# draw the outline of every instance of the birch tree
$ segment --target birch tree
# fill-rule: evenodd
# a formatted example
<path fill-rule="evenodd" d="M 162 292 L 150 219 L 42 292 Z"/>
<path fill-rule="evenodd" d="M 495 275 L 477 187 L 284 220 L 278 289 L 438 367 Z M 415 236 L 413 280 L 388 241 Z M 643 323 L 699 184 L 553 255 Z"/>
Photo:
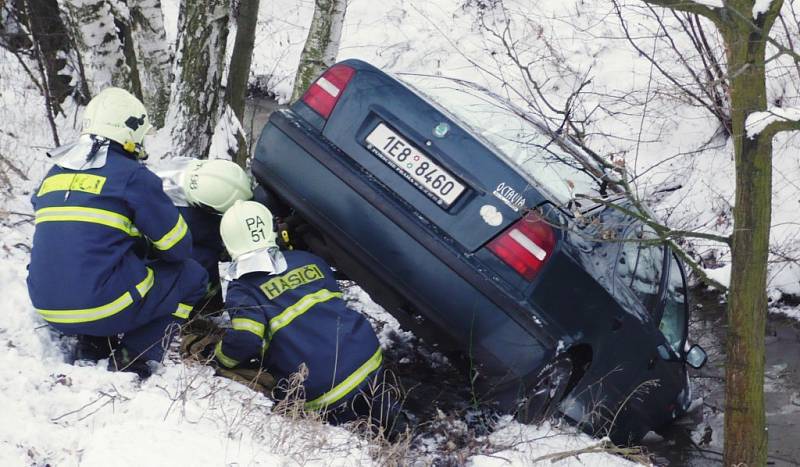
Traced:
<path fill-rule="evenodd" d="M 173 55 L 167 44 L 166 34 L 164 30 L 164 20 L 160 0 L 128 0 L 130 14 L 131 36 L 134 44 L 133 51 L 137 61 L 143 101 L 150 114 L 154 126 L 162 127 L 169 103 L 171 82 L 170 75 Z"/>
<path fill-rule="evenodd" d="M 299 98 L 312 82 L 322 71 L 335 63 L 338 52 L 347 5 L 347 0 L 315 0 L 314 15 L 304 48 L 302 52 L 294 84 L 292 96 L 293 101 Z"/>
<path fill-rule="evenodd" d="M 712 1 L 672 0 L 642 0 L 647 3 L 698 15 L 712 21 L 725 42 L 731 113 L 731 129 L 734 151 L 736 187 L 732 241 L 732 269 L 729 294 L 727 343 L 724 465 L 766 465 L 767 455 L 767 434 L 765 428 L 764 395 L 765 330 L 767 307 L 767 266 L 771 217 L 772 175 L 772 139 L 780 131 L 800 130 L 800 109 L 768 108 L 766 80 L 767 44 L 773 45 L 777 56 L 788 55 L 798 64 L 800 57 L 790 49 L 771 39 L 769 35 L 783 5 L 783 0 L 728 0 Z"/>
<path fill-rule="evenodd" d="M 59 0 L 59 5 L 64 13 L 65 22 L 81 57 L 89 95 L 94 95 L 105 87 L 112 86 L 124 88 L 140 98 L 142 97 L 136 59 L 134 55 L 130 27 L 129 11 L 124 3 L 105 0 Z"/>
<path fill-rule="evenodd" d="M 225 66 L 225 52 L 229 18 L 229 4 L 227 0 L 182 0 L 180 5 L 176 54 L 173 67 L 174 79 L 166 125 L 170 127 L 172 147 L 167 154 L 204 158 L 208 156 L 211 140 L 220 111 L 221 81 Z"/>

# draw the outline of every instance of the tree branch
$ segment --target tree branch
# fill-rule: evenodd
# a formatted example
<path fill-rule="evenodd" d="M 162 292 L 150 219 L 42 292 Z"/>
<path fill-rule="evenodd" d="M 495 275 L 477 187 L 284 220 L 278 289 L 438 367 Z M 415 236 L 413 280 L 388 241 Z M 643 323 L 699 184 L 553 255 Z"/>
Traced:
<path fill-rule="evenodd" d="M 701 91 L 710 98 L 708 101 L 693 91 L 687 86 L 677 80 L 675 76 L 666 69 L 653 55 L 640 48 L 631 35 L 627 24 L 624 18 L 620 5 L 615 0 L 613 3 L 614 9 L 626 38 L 632 47 L 644 58 L 649 62 L 669 81 L 699 105 L 707 109 L 711 114 L 715 116 L 730 134 L 730 118 L 724 110 L 715 106 L 713 97 L 708 92 L 708 88 L 702 85 L 702 81 L 694 72 L 689 64 L 681 55 L 679 49 L 669 37 L 672 48 L 681 59 L 684 66 L 693 76 Z M 656 15 L 656 18 L 660 26 L 666 33 L 666 29 L 663 24 L 661 18 Z M 713 81 L 710 85 L 714 85 Z"/>
<path fill-rule="evenodd" d="M 720 8 L 701 4 L 691 0 L 643 0 L 644 2 L 652 5 L 665 7 L 673 10 L 696 14 L 712 20 L 716 24 L 721 21 Z"/>
<path fill-rule="evenodd" d="M 656 221 L 650 216 L 643 213 L 642 208 L 636 200 L 629 196 L 628 198 L 634 202 L 635 209 L 630 209 L 611 200 L 591 197 L 582 197 L 617 210 L 644 223 L 653 229 L 661 241 L 666 242 L 674 253 L 684 262 L 701 281 L 723 293 L 727 292 L 727 287 L 709 276 L 701 266 L 679 245 L 674 240 L 678 238 L 696 238 L 714 241 L 730 246 L 732 241 L 730 236 L 725 237 L 713 234 L 682 230 L 674 230 Z"/>
<path fill-rule="evenodd" d="M 631 217 L 638 219 L 656 231 L 660 238 L 668 241 L 677 238 L 695 238 L 708 240 L 721 243 L 731 246 L 731 237 L 707 233 L 685 230 L 674 230 L 656 221 L 651 217 L 616 203 L 616 202 L 600 198 L 584 196 L 579 195 L 578 197 L 588 199 L 593 202 L 607 206 L 617 210 Z"/>
<path fill-rule="evenodd" d="M 780 121 L 776 121 L 771 123 L 766 127 L 762 133 L 766 137 L 772 137 L 776 134 L 783 131 L 800 131 L 800 120 L 782 120 Z"/>
<path fill-rule="evenodd" d="M 748 138 L 752 139 L 759 138 L 773 138 L 778 132 L 787 131 L 800 130 L 800 108 L 773 108 L 763 112 L 756 112 L 749 114 L 746 120 L 746 129 Z"/>

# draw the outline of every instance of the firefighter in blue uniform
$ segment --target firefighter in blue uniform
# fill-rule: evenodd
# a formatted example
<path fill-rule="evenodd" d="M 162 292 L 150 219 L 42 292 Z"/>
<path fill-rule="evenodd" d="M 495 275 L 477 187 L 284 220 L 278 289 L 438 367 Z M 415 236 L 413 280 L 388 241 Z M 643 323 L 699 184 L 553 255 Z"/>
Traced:
<path fill-rule="evenodd" d="M 133 371 L 144 377 L 149 375 L 147 360 L 161 360 L 170 335 L 169 329 L 186 318 L 194 305 L 207 291 L 207 272 L 192 258 L 192 239 L 185 221 L 162 189 L 162 181 L 138 161 L 144 156 L 142 142 L 150 127 L 146 110 L 138 99 L 120 88 L 107 88 L 92 99 L 85 110 L 82 134 L 77 142 L 50 152 L 56 162 L 32 197 L 36 224 L 29 268 L 28 289 L 34 308 L 47 323 L 64 334 L 77 335 L 96 345 L 96 349 L 110 351 L 109 368 Z M 107 338 L 107 348 L 93 340 Z M 147 255 L 156 259 L 145 259 L 143 244 L 147 246 Z M 118 343 L 112 338 L 124 334 Z"/>
<path fill-rule="evenodd" d="M 159 167 L 155 172 L 162 180 L 164 191 L 178 209 L 187 224 L 192 235 L 193 258 L 208 272 L 210 293 L 195 307 L 195 311 L 203 315 L 209 315 L 219 311 L 223 307 L 219 272 L 219 263 L 223 258 L 225 250 L 219 231 L 221 216 L 236 200 L 250 200 L 253 196 L 250 177 L 240 166 L 231 161 L 215 159 L 209 160 L 201 160 L 189 158 L 175 158 Z"/>
<path fill-rule="evenodd" d="M 232 327 L 214 349 L 214 357 L 223 367 L 234 368 L 255 364 L 259 365 L 278 380 L 285 380 L 305 366 L 308 372 L 304 384 L 307 409 L 323 410 L 331 422 L 340 423 L 368 414 L 386 426 L 395 410 L 389 395 L 377 391 L 382 373 L 382 354 L 376 335 L 365 317 L 345 306 L 341 292 L 330 268 L 322 259 L 310 253 L 296 250 L 280 252 L 276 245 L 272 215 L 263 205 L 252 201 L 238 201 L 223 216 L 220 230 L 223 241 L 233 261 L 228 272 L 230 282 L 227 290 L 226 307 L 230 314 Z M 279 398 L 285 397 L 285 387 L 279 385 L 273 392 Z"/>

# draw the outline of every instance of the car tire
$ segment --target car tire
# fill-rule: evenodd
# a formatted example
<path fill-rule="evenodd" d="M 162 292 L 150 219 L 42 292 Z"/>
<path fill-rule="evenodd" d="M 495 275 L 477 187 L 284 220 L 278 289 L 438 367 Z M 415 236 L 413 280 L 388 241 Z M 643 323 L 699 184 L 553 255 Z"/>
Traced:
<path fill-rule="evenodd" d="M 538 374 L 532 387 L 528 389 L 525 397 L 520 403 L 516 418 L 523 423 L 540 423 L 553 415 L 556 411 L 559 404 L 567 394 L 572 385 L 570 384 L 574 371 L 574 365 L 571 357 L 567 354 L 561 354 L 541 369 Z"/>

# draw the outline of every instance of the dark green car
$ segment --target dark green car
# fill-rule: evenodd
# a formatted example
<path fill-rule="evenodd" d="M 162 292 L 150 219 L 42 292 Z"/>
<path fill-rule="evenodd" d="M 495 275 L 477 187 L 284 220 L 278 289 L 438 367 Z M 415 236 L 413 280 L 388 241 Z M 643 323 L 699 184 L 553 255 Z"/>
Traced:
<path fill-rule="evenodd" d="M 591 433 L 610 435 L 615 442 L 638 442 L 646 432 L 670 422 L 686 411 L 691 399 L 686 360 L 699 367 L 705 360 L 705 352 L 687 344 L 688 310 L 685 273 L 676 256 L 641 223 L 601 204 L 575 204 L 576 194 L 604 192 L 604 187 L 570 158 L 565 142 L 549 136 L 527 118 L 518 118 L 463 83 L 422 76 L 393 77 L 361 61 L 349 60 L 330 67 L 290 109 L 274 113 L 260 136 L 252 169 L 277 213 L 283 203 L 302 222 L 291 233 L 354 280 L 406 327 L 441 348 L 462 354 L 481 397 L 527 421 L 558 411 Z"/>

